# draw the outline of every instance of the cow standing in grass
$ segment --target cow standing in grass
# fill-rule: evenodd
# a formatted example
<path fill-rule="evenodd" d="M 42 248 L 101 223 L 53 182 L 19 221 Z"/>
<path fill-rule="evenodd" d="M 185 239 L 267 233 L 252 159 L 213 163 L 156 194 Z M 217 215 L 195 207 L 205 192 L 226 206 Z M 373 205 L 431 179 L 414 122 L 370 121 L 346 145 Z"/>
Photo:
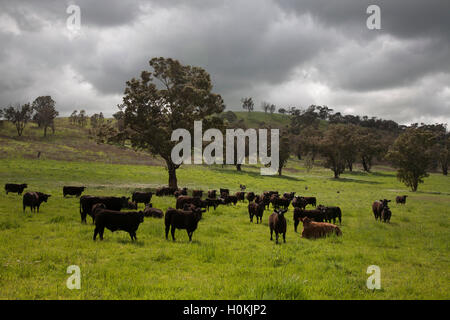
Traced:
<path fill-rule="evenodd" d="M 383 199 L 382 200 L 376 201 L 372 204 L 372 209 L 375 219 L 376 220 L 380 219 L 381 222 L 381 214 L 384 208 L 387 207 L 388 207 L 388 202 L 392 201 L 391 200 Z"/>
<path fill-rule="evenodd" d="M 405 204 L 406 202 L 406 198 L 409 196 L 405 195 L 402 195 L 404 196 L 396 196 L 396 203 L 399 204 Z"/>
<path fill-rule="evenodd" d="M 39 209 L 42 202 L 47 202 L 48 198 L 52 196 L 50 195 L 39 192 L 28 192 L 23 195 L 23 212 L 25 212 L 26 207 L 29 206 L 31 211 L 31 212 L 35 212 L 37 208 L 37 212 L 39 212 Z"/>
<path fill-rule="evenodd" d="M 276 239 L 276 244 L 278 244 L 279 233 L 283 235 L 283 241 L 286 242 L 286 238 L 285 240 L 287 225 L 286 220 L 283 213 L 287 212 L 287 208 L 283 210 L 275 210 L 269 217 L 270 236 L 270 240 L 273 240 L 272 235 L 273 235 L 273 231 L 275 231 Z"/>
<path fill-rule="evenodd" d="M 187 211 L 178 209 L 168 208 L 165 215 L 165 238 L 168 239 L 169 228 L 170 229 L 173 241 L 175 241 L 175 229 L 185 229 L 187 232 L 190 241 L 192 241 L 192 237 L 193 233 L 197 228 L 198 224 L 202 217 L 202 212 L 206 212 L 199 208 L 191 207 L 192 210 Z"/>
<path fill-rule="evenodd" d="M 132 202 L 136 203 L 138 207 L 139 203 L 143 203 L 145 205 L 149 204 L 152 198 L 153 194 L 152 192 L 142 192 L 134 191 L 132 195 Z"/>
<path fill-rule="evenodd" d="M 118 211 L 108 210 L 104 204 L 99 203 L 93 206 L 93 214 L 95 218 L 95 227 L 93 239 L 95 242 L 97 234 L 100 236 L 100 240 L 103 240 L 103 235 L 105 227 L 112 232 L 119 230 L 128 232 L 130 236 L 132 241 L 137 240 L 136 233 L 139 226 L 144 220 L 144 214 L 142 211 L 136 212 L 122 212 Z"/>
<path fill-rule="evenodd" d="M 22 194 L 24 189 L 28 187 L 27 184 L 5 184 L 5 190 L 7 195 L 9 192 L 16 193 L 19 195 L 21 195 Z"/>
<path fill-rule="evenodd" d="M 84 191 L 86 187 L 80 187 L 68 186 L 64 186 L 63 189 L 63 197 L 65 197 L 68 195 L 72 195 L 78 197 L 82 196 L 81 195 Z"/>

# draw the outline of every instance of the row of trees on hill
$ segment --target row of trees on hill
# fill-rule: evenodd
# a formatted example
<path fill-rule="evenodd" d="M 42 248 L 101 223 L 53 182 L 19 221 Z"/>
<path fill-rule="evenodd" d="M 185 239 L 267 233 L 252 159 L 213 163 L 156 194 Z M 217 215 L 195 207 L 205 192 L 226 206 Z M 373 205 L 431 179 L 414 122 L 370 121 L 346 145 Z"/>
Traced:
<path fill-rule="evenodd" d="M 59 114 L 55 107 L 55 101 L 49 96 L 38 96 L 32 103 L 18 104 L 14 106 L 10 105 L 0 111 L 0 117 L 10 122 L 15 126 L 19 137 L 21 136 L 26 126 L 30 121 L 34 121 L 38 126 L 44 130 L 44 138 L 47 134 L 47 129 L 51 127 L 53 134 L 55 131 L 54 120 Z"/>
<path fill-rule="evenodd" d="M 401 126 L 393 121 L 364 116 L 343 115 L 325 106 L 311 106 L 304 110 L 291 107 L 277 110 L 289 116 L 290 124 L 280 130 L 280 160 L 279 175 L 291 155 L 308 159 L 312 166 L 318 157 L 326 168 L 330 168 L 337 179 L 345 170 L 352 171 L 355 163 L 360 163 L 365 171 L 370 172 L 375 159 L 388 161 L 399 170 L 396 176 L 414 191 L 430 169 L 440 166 L 443 173 L 447 175 L 449 156 L 449 134 L 444 125 L 414 125 L 409 127 Z M 120 111 L 113 115 L 116 121 L 103 121 L 97 133 L 97 141 L 104 143 L 112 143 L 124 145 L 126 140 L 135 149 L 145 150 L 164 159 L 169 176 L 169 187 L 177 188 L 176 170 L 181 166 L 172 162 L 171 155 L 172 149 L 178 142 L 171 141 L 172 132 L 176 129 L 186 129 L 192 136 L 194 120 L 203 120 L 203 129 L 216 128 L 223 132 L 228 128 L 239 128 L 246 129 L 244 123 L 231 111 L 223 112 L 225 108 L 221 96 L 212 92 L 212 85 L 209 74 L 202 68 L 182 65 L 179 61 L 168 58 L 153 58 L 149 64 L 153 71 L 143 71 L 139 77 L 127 81 L 122 104 L 118 106 Z M 249 112 L 254 110 L 253 98 L 242 98 L 242 107 Z M 276 106 L 263 102 L 262 109 L 267 112 L 275 112 Z M 271 129 L 271 124 L 260 123 L 260 128 Z M 242 170 L 241 166 L 235 163 L 237 170 Z"/>

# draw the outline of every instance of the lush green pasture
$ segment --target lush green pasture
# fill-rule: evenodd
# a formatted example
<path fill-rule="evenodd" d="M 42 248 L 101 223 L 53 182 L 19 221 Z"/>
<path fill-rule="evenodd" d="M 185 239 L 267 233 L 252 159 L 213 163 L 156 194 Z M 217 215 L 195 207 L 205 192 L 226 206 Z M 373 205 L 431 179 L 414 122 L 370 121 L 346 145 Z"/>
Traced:
<path fill-rule="evenodd" d="M 39 214 L 23 213 L 21 195 L 0 193 L 0 298 L 9 299 L 264 299 L 450 299 L 449 255 L 450 179 L 433 173 L 416 193 L 410 193 L 395 177 L 395 173 L 376 168 L 373 174 L 358 172 L 343 175 L 339 180 L 332 179 L 331 171 L 319 168 L 306 173 L 301 163 L 292 161 L 282 177 L 262 177 L 256 168 L 245 167 L 242 173 L 231 167 L 184 166 L 178 171 L 179 185 L 206 190 L 225 186 L 236 192 L 240 183 L 246 184 L 249 191 L 260 192 L 264 190 L 294 191 L 298 194 L 317 197 L 320 204 L 341 206 L 343 212 L 342 237 L 331 237 L 314 241 L 303 239 L 293 231 L 292 207 L 287 214 L 288 222 L 287 244 L 276 245 L 269 240 L 268 216 L 272 211 L 265 211 L 262 224 L 249 223 L 246 203 L 240 203 L 235 207 L 220 207 L 205 214 L 190 244 L 185 231 L 176 230 L 177 242 L 165 241 L 163 220 L 147 218 L 137 232 L 138 242 L 132 243 L 127 233 L 105 231 L 105 241 L 92 241 L 93 227 L 89 218 L 87 226 L 80 223 L 78 198 L 62 198 L 62 185 L 84 185 L 88 187 L 85 194 L 100 195 L 130 195 L 133 190 L 151 188 L 167 183 L 167 175 L 163 167 L 103 164 L 96 162 L 72 162 L 18 158 L 0 160 L 0 183 L 28 183 L 30 191 L 40 191 L 52 194 L 49 202 L 42 205 Z M 384 198 L 394 199 L 397 194 L 409 194 L 406 206 L 391 204 L 393 215 L 390 224 L 375 222 L 371 210 L 373 200 Z M 366 288 L 367 268 L 370 264 L 381 267 L 381 290 L 372 291 Z M 78 265 L 81 270 L 81 290 L 69 290 L 66 286 L 68 265 Z M 153 197 L 154 207 L 165 209 L 176 204 L 174 197 Z"/>

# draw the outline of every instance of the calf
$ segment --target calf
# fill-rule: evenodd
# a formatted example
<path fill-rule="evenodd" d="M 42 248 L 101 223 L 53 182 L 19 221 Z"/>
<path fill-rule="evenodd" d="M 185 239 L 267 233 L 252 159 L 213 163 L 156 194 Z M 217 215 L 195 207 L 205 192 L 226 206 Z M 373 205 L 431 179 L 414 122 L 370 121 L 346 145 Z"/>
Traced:
<path fill-rule="evenodd" d="M 245 192 L 241 192 L 243 191 L 239 192 L 236 192 L 235 196 L 236 196 L 238 201 L 244 201 L 245 199 Z"/>
<path fill-rule="evenodd" d="M 396 199 L 396 203 L 399 204 L 404 204 L 406 203 L 406 199 L 408 196 L 406 195 L 402 195 L 404 196 L 397 196 Z"/>
<path fill-rule="evenodd" d="M 273 240 L 272 236 L 273 232 L 274 231 L 275 231 L 276 237 L 276 244 L 278 244 L 279 233 L 283 235 L 283 241 L 286 242 L 285 238 L 286 232 L 286 227 L 287 225 L 286 220 L 283 213 L 287 212 L 287 208 L 283 210 L 275 210 L 269 217 L 270 237 L 271 235 L 270 240 Z"/>
<path fill-rule="evenodd" d="M 221 198 L 222 200 L 222 204 L 228 205 L 229 204 L 233 203 L 233 205 L 236 205 L 238 201 L 238 200 L 237 196 L 233 195 L 225 195 Z"/>
<path fill-rule="evenodd" d="M 196 197 L 201 198 L 203 194 L 203 191 L 201 190 L 193 190 L 193 197 Z"/>
<path fill-rule="evenodd" d="M 321 210 L 315 209 L 317 210 L 307 210 L 300 208 L 294 208 L 293 218 L 294 222 L 294 229 L 296 233 L 298 225 L 302 218 L 308 217 L 308 218 L 313 220 L 317 222 L 323 222 L 324 218 L 324 214 Z"/>
<path fill-rule="evenodd" d="M 183 196 L 179 196 L 176 201 L 176 209 L 181 209 L 183 208 L 185 204 L 193 204 L 197 207 L 200 207 L 202 203 L 201 204 L 201 199 L 198 197 Z"/>
<path fill-rule="evenodd" d="M 216 190 L 209 190 L 208 193 L 208 198 L 211 199 L 215 199 L 217 197 L 216 192 Z"/>
<path fill-rule="evenodd" d="M 91 216 L 94 223 L 94 216 L 92 212 L 92 208 L 94 204 L 99 203 L 103 203 L 107 209 L 115 211 L 119 211 L 124 208 L 127 208 L 128 206 L 129 197 L 99 197 L 86 195 L 80 197 L 80 213 L 82 222 L 86 224 L 86 216 L 89 215 Z"/>
<path fill-rule="evenodd" d="M 384 200 L 375 201 L 372 205 L 372 209 L 375 219 L 376 220 L 380 219 L 381 222 L 381 214 L 382 210 L 386 207 L 388 207 L 388 202 L 392 201 L 391 200 L 383 199 Z"/>
<path fill-rule="evenodd" d="M 84 191 L 86 187 L 82 186 L 84 187 L 65 186 L 63 188 L 63 197 L 66 197 L 66 195 L 73 195 L 79 198 Z"/>
<path fill-rule="evenodd" d="M 19 195 L 21 195 L 22 194 L 24 189 L 27 188 L 27 184 L 5 184 L 5 190 L 7 195 L 9 192 L 16 193 Z"/>
<path fill-rule="evenodd" d="M 319 210 L 324 214 L 324 220 L 327 222 L 331 222 L 332 219 L 334 224 L 335 222 L 336 224 L 336 218 L 340 219 L 339 220 L 340 225 L 341 223 L 341 219 L 342 213 L 340 208 L 338 207 L 326 207 L 322 205 L 320 205 L 316 207 Z"/>
<path fill-rule="evenodd" d="M 380 219 L 381 220 L 386 223 L 386 222 L 390 222 L 390 219 L 392 214 L 390 208 L 387 206 L 386 206 L 382 209 Z"/>
<path fill-rule="evenodd" d="M 192 241 L 192 237 L 193 233 L 197 228 L 198 223 L 201 219 L 203 210 L 199 208 L 191 208 L 193 209 L 188 211 L 168 208 L 165 215 L 165 236 L 168 240 L 168 233 L 170 228 L 173 241 L 175 241 L 175 229 L 185 229 L 189 237 L 189 241 Z"/>
<path fill-rule="evenodd" d="M 152 192 L 142 192 L 134 191 L 132 195 L 132 202 L 135 202 L 138 206 L 139 204 L 140 203 L 144 203 L 142 204 L 147 205 L 151 201 L 153 194 Z"/>
<path fill-rule="evenodd" d="M 229 189 L 226 189 L 220 188 L 220 195 L 221 197 L 228 196 L 230 193 Z"/>
<path fill-rule="evenodd" d="M 305 217 L 300 220 L 303 222 L 303 226 L 302 237 L 304 238 L 313 239 L 321 237 L 325 237 L 330 234 L 334 233 L 338 236 L 341 236 L 342 234 L 341 230 L 335 225 L 328 223 L 311 221 L 311 218 Z"/>
<path fill-rule="evenodd" d="M 260 220 L 262 222 L 263 213 L 265 209 L 265 206 L 263 202 L 258 203 L 254 202 L 250 202 L 248 206 L 248 210 L 250 219 L 250 222 L 253 222 L 253 217 L 256 216 L 257 220 L 257 224 L 258 224 Z"/>
<path fill-rule="evenodd" d="M 164 216 L 164 214 L 162 210 L 155 208 L 154 208 L 149 205 L 147 205 L 144 210 L 143 212 L 145 217 L 163 218 Z"/>
<path fill-rule="evenodd" d="M 303 197 L 297 196 L 295 196 L 292 201 L 292 206 L 295 208 L 300 208 L 305 209 L 306 205 L 307 205 L 306 201 Z"/>
<path fill-rule="evenodd" d="M 94 207 L 95 227 L 93 239 L 95 242 L 97 234 L 99 234 L 101 240 L 103 240 L 103 235 L 105 227 L 112 232 L 119 230 L 128 232 L 130 236 L 132 241 L 137 240 L 136 233 L 139 226 L 144 220 L 144 214 L 142 211 L 136 212 L 121 212 L 112 210 L 108 210 L 104 204 L 99 204 Z"/>
<path fill-rule="evenodd" d="M 37 212 L 39 212 L 39 209 L 42 202 L 47 202 L 48 198 L 52 196 L 50 195 L 39 192 L 28 192 L 23 195 L 23 212 L 25 212 L 26 207 L 29 206 L 31 212 L 35 212 L 37 208 Z"/>

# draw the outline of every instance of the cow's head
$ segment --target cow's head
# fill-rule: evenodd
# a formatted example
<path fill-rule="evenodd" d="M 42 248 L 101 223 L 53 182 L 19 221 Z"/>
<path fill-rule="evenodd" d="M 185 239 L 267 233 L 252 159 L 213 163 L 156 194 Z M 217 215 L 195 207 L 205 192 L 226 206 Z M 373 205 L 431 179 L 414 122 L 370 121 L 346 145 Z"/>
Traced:
<path fill-rule="evenodd" d="M 22 188 L 26 188 L 29 186 L 26 184 L 22 184 L 21 186 Z"/>
<path fill-rule="evenodd" d="M 300 218 L 300 219 L 304 225 L 307 224 L 311 223 L 311 219 L 307 217 L 304 217 Z"/>
<path fill-rule="evenodd" d="M 39 201 L 43 202 L 47 202 L 48 198 L 52 196 L 50 195 L 39 192 L 37 192 L 37 193 L 39 197 Z"/>
<path fill-rule="evenodd" d="M 287 209 L 282 209 L 274 211 L 280 216 L 284 217 L 284 213 L 288 212 L 287 211 Z"/>

